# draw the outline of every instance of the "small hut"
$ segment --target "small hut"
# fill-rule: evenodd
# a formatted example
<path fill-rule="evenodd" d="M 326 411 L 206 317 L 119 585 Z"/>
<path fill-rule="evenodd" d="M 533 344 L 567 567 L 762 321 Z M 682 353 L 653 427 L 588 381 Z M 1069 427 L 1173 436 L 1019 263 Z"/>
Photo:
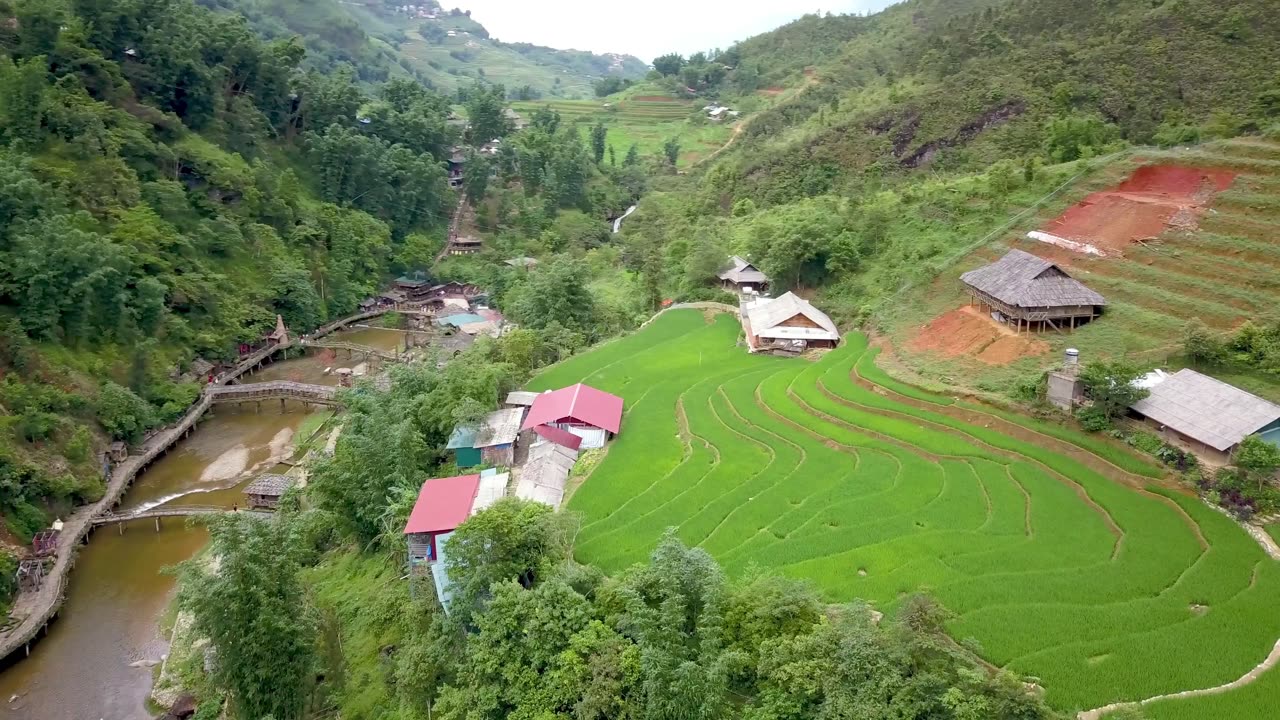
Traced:
<path fill-rule="evenodd" d="M 262 509 L 273 510 L 277 509 L 281 498 L 293 484 L 293 478 L 284 475 L 272 474 L 265 474 L 260 476 L 247 486 L 244 491 L 250 509 Z"/>
<path fill-rule="evenodd" d="M 56 554 L 57 548 L 57 543 L 61 528 L 60 520 L 57 528 L 43 530 L 36 533 L 32 540 L 32 555 L 37 558 L 47 557 Z"/>
<path fill-rule="evenodd" d="M 1053 328 L 1058 331 L 1094 319 L 1107 303 L 1102 296 L 1074 279 L 1054 263 L 1014 248 L 995 263 L 964 273 L 960 278 L 974 301 L 991 311 L 996 320 L 1015 325 L 1018 331 Z"/>
<path fill-rule="evenodd" d="M 736 292 L 760 292 L 768 288 L 769 280 L 765 274 L 744 258 L 735 255 L 730 258 L 728 265 L 717 275 L 724 289 Z"/>
<path fill-rule="evenodd" d="M 446 448 L 454 451 L 456 464 L 460 467 L 470 467 L 484 463 L 494 465 L 509 466 L 514 464 L 514 451 L 525 409 L 521 407 L 511 407 L 490 413 L 475 427 L 459 426 L 454 430 Z"/>
<path fill-rule="evenodd" d="M 113 463 L 118 463 L 127 459 L 128 455 L 128 446 L 122 441 L 115 441 L 110 444 L 107 454 L 108 459 Z"/>

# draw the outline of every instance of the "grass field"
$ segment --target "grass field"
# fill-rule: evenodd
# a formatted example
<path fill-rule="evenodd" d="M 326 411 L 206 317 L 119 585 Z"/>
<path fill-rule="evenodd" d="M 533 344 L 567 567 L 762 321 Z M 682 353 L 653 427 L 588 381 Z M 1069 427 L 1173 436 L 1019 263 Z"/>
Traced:
<path fill-rule="evenodd" d="M 1144 151 L 1094 172 L 1032 217 L 943 272 L 934 282 L 909 293 L 882 316 L 881 323 L 897 349 L 905 351 L 921 327 L 933 318 L 966 303 L 958 275 L 997 258 L 1012 246 L 1060 262 L 1078 279 L 1104 295 L 1109 303 L 1104 317 L 1070 334 L 1040 333 L 1052 351 L 1005 366 L 986 365 L 968 356 L 945 358 L 932 353 L 900 352 L 906 365 L 924 377 L 986 389 L 1004 387 L 1043 366 L 1056 362 L 1065 347 L 1077 347 L 1085 358 L 1125 356 L 1142 364 L 1180 367 L 1180 341 L 1187 319 L 1197 316 L 1212 329 L 1225 333 L 1248 319 L 1268 318 L 1280 304 L 1280 213 L 1280 144 L 1256 138 L 1241 138 L 1178 151 Z M 1121 257 L 1096 258 L 1024 239 L 1026 230 L 1043 227 L 1051 218 L 1090 193 L 1113 187 L 1140 166 L 1165 163 L 1237 172 L 1232 187 L 1214 196 L 1195 231 L 1167 231 L 1153 241 L 1128 244 Z M 1215 373 L 1256 393 L 1280 402 L 1280 385 L 1247 371 Z"/>
<path fill-rule="evenodd" d="M 702 121 L 700 108 L 705 104 L 657 95 L 633 94 L 620 100 L 558 100 L 521 103 L 513 103 L 513 108 L 527 117 L 540 107 L 549 106 L 560 114 L 564 122 L 578 124 L 584 139 L 591 126 L 602 121 L 610 129 L 606 141 L 614 147 L 618 163 L 622 162 L 630 146 L 634 143 L 642 156 L 661 155 L 663 144 L 671 137 L 680 138 L 681 150 L 678 167 L 686 167 L 704 158 L 726 143 L 733 133 L 733 124 Z"/>
<path fill-rule="evenodd" d="M 834 603 L 863 597 L 890 614 L 906 593 L 927 589 L 955 613 L 949 627 L 956 639 L 975 638 L 989 661 L 1037 679 L 1054 707 L 1072 710 L 1230 682 L 1265 658 L 1280 631 L 1280 569 L 1240 527 L 1194 498 L 1159 482 L 1159 470 L 1094 437 L 938 397 L 895 382 L 879 371 L 862 335 L 817 362 L 750 356 L 734 345 L 740 328 L 729 314 L 708 321 L 696 310 L 668 312 L 643 330 L 555 366 L 534 379 L 530 389 L 541 390 L 583 381 L 626 398 L 623 427 L 605 459 L 567 504 L 584 517 L 576 553 L 613 573 L 645 557 L 666 528 L 714 555 L 731 574 L 759 566 L 811 581 Z M 1215 712 L 1195 715 L 1189 702 L 1152 705 L 1151 717 L 1265 717 L 1280 701 L 1280 682 L 1273 671 L 1255 686 L 1200 702 Z"/>

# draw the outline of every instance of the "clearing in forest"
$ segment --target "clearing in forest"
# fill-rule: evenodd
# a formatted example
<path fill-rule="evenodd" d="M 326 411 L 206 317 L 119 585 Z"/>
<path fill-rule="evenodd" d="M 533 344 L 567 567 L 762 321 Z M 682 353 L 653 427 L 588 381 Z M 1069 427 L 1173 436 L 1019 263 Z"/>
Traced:
<path fill-rule="evenodd" d="M 864 337 L 851 334 L 846 345 L 814 362 L 747 355 L 737 344 L 738 324 L 730 314 L 708 319 L 695 310 L 667 312 L 642 330 L 550 368 L 530 384 L 535 391 L 582 381 L 626 398 L 621 433 L 604 459 L 567 505 L 583 517 L 575 553 L 613 573 L 643 559 L 668 527 L 686 543 L 704 548 L 734 575 L 756 566 L 812 581 L 832 603 L 864 598 L 891 615 L 906 593 L 927 589 L 955 614 L 949 627 L 956 638 L 976 638 L 986 660 L 1038 679 L 1053 707 L 1073 710 L 1231 682 L 1266 657 L 1280 632 L 1280 566 L 1231 520 L 1190 495 L 1157 481 L 1160 471 L 1108 441 L 1015 415 L 974 407 L 897 383 L 879 371 Z M 1252 685 L 1210 698 L 1152 704 L 1146 711 L 1151 718 L 1212 717 L 1261 718 L 1280 703 L 1280 681 L 1269 671 Z"/>

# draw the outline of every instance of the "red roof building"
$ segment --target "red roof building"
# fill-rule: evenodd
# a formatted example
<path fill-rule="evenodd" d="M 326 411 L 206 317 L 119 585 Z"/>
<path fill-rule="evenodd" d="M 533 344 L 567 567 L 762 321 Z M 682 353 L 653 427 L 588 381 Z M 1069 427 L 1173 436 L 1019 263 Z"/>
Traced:
<path fill-rule="evenodd" d="M 532 429 L 540 425 L 573 426 L 587 426 L 601 429 L 614 434 L 619 431 L 623 407 L 622 398 L 580 383 L 575 385 L 538 395 L 522 425 L 522 430 Z"/>
<path fill-rule="evenodd" d="M 568 431 L 557 427 L 546 425 L 538 425 L 532 429 L 538 435 L 544 439 L 555 444 L 575 451 L 579 450 L 582 442 L 582 438 Z"/>
<path fill-rule="evenodd" d="M 445 533 L 457 528 L 469 516 L 480 485 L 480 474 L 428 480 L 423 485 L 404 531 L 406 535 Z"/>

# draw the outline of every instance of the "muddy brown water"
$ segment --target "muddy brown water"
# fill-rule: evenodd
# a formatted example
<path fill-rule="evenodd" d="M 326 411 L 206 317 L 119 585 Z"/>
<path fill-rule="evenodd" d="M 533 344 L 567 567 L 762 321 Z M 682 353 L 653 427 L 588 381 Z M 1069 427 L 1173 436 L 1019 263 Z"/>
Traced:
<path fill-rule="evenodd" d="M 355 369 L 366 361 L 359 353 L 349 354 L 347 350 L 319 348 L 306 349 L 305 362 L 301 362 L 297 359 L 270 364 L 243 379 L 244 383 L 286 380 L 321 385 L 336 385 L 339 379 L 334 371 L 341 368 Z M 345 342 L 368 346 L 385 351 L 403 350 L 406 333 L 399 330 L 371 327 L 366 327 L 340 331 L 327 336 L 326 340 Z M 374 373 L 385 364 L 374 358 L 366 370 Z"/>
<path fill-rule="evenodd" d="M 127 523 L 121 535 L 116 525 L 105 525 L 91 535 L 72 572 L 66 602 L 47 635 L 32 646 L 30 656 L 0 671 L 0 717 L 4 720 L 139 720 L 152 717 L 146 706 L 155 670 L 152 664 L 167 653 L 167 640 L 158 627 L 175 589 L 175 577 L 162 571 L 195 555 L 207 541 L 207 531 L 180 518 L 164 518 L 157 533 L 153 519 Z M 240 489 L 257 473 L 274 469 L 277 458 L 290 450 L 295 430 L 307 414 L 302 406 L 291 402 L 282 414 L 277 403 L 264 403 L 259 413 L 252 407 L 218 406 L 191 435 L 139 476 L 121 501 L 122 511 L 163 504 L 231 507 L 244 502 Z M 312 356 L 275 363 L 267 371 L 323 377 L 322 358 Z M 343 340 L 385 348 L 390 331 L 343 333 Z M 261 372 L 246 382 L 265 378 Z"/>

